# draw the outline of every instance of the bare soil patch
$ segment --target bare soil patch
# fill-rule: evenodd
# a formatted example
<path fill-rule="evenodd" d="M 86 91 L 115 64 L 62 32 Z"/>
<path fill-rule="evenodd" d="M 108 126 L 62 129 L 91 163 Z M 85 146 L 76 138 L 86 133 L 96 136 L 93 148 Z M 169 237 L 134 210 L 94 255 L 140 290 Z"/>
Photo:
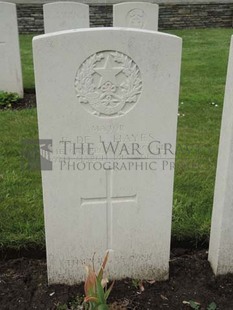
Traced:
<path fill-rule="evenodd" d="M 173 249 L 172 252 L 170 266 L 170 279 L 164 282 L 150 281 L 152 282 L 143 281 L 144 292 L 142 292 L 132 279 L 126 279 L 116 282 L 109 302 L 121 305 L 121 308 L 117 307 L 115 309 L 169 309 L 173 310 L 188 309 L 193 309 L 188 305 L 183 302 L 191 300 L 201 303 L 200 309 L 206 309 L 210 303 L 215 302 L 218 309 L 225 310 L 233 310 L 233 275 L 229 275 L 217 277 L 214 276 L 207 260 L 207 254 L 206 250 L 192 251 L 189 249 Z M 20 310 L 27 309 L 66 309 L 64 308 L 58 308 L 67 304 L 68 309 L 74 309 L 75 300 L 80 299 L 83 295 L 83 285 L 72 286 L 60 285 L 47 286 L 46 261 L 44 257 L 39 259 L 22 257 L 23 258 L 9 259 L 0 261 L 0 309 Z"/>

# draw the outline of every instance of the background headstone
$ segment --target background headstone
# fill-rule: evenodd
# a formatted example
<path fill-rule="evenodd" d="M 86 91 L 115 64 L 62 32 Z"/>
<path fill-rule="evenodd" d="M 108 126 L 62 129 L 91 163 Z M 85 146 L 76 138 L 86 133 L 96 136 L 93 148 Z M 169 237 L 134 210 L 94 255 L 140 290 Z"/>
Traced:
<path fill-rule="evenodd" d="M 233 191 L 232 193 L 233 186 L 233 38 L 232 36 L 229 58 L 225 95 L 222 119 L 217 168 L 215 188 L 211 230 L 209 252 L 209 260 L 215 274 L 225 274 L 229 272 L 233 272 Z"/>
<path fill-rule="evenodd" d="M 49 33 L 58 31 L 75 29 L 82 28 L 89 28 L 89 6 L 85 4 L 74 2 L 56 2 L 54 3 L 50 3 L 43 5 L 44 25 L 45 33 Z"/>
<path fill-rule="evenodd" d="M 126 2 L 122 3 L 113 5 L 113 27 L 127 27 L 158 31 L 158 21 L 159 5 L 145 2 Z"/>
<path fill-rule="evenodd" d="M 96 261 L 100 262 L 106 250 L 110 248 L 109 276 L 118 279 L 126 277 L 163 280 L 168 278 L 169 265 L 174 166 L 181 55 L 181 39 L 171 35 L 131 29 L 100 28 L 102 29 L 80 30 L 35 38 L 33 43 L 40 140 L 52 139 L 53 153 L 50 157 L 53 161 L 52 171 L 42 171 L 47 251 L 47 260 L 49 283 L 63 283 L 72 284 L 83 280 L 84 272 L 83 265 L 89 263 L 95 253 Z"/>
<path fill-rule="evenodd" d="M 0 2 L 0 91 L 12 92 L 17 93 L 23 98 L 23 87 L 21 65 L 19 44 L 18 29 L 17 20 L 16 5 L 14 4 L 4 2 Z"/>

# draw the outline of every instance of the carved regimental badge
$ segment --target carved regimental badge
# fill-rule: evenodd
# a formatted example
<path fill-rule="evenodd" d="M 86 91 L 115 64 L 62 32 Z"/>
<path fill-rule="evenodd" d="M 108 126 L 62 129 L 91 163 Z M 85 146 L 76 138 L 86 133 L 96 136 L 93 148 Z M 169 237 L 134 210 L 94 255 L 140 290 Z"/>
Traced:
<path fill-rule="evenodd" d="M 90 113 L 96 116 L 103 117 L 116 117 L 125 115 L 128 112 L 135 106 L 142 91 L 142 82 L 140 70 L 133 60 L 125 54 L 114 51 L 105 51 L 94 54 L 85 60 L 78 69 L 75 80 L 75 89 L 80 102 L 85 109 Z"/>
<path fill-rule="evenodd" d="M 142 9 L 136 8 L 132 10 L 127 14 L 127 23 L 128 27 L 135 28 L 144 28 L 145 24 L 146 17 L 145 13 Z"/>

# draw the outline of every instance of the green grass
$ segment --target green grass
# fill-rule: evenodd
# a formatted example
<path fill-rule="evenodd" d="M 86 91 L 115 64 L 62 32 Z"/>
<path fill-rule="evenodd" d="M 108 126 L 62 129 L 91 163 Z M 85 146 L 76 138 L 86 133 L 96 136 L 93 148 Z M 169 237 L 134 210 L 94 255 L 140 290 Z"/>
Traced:
<path fill-rule="evenodd" d="M 185 117 L 180 116 L 178 123 L 178 145 L 184 148 L 178 147 L 177 154 L 175 176 L 174 204 L 173 227 L 173 236 L 180 239 L 189 238 L 197 240 L 208 238 L 213 200 L 213 195 L 220 128 L 225 83 L 229 49 L 230 37 L 233 33 L 232 29 L 210 29 L 206 30 L 194 30 L 174 31 L 173 33 L 183 37 L 183 49 L 181 83 L 180 103 L 180 114 L 185 114 Z M 211 104 L 213 101 L 217 106 Z M 185 151 L 184 146 L 189 149 Z"/>
<path fill-rule="evenodd" d="M 33 35 L 20 35 L 20 46 L 21 50 L 22 68 L 23 78 L 24 88 L 27 89 L 34 89 L 35 87 L 34 76 L 33 65 L 32 46 L 32 41 Z"/>
<path fill-rule="evenodd" d="M 233 33 L 233 29 L 209 29 L 207 30 L 194 30 L 172 31 L 172 33 L 181 36 L 183 40 L 183 50 L 180 99 L 180 115 L 178 125 L 178 143 L 175 176 L 173 225 L 173 237 L 183 240 L 188 238 L 195 241 L 207 238 L 209 233 L 218 145 L 226 72 L 229 49 L 230 37 Z M 39 172 L 32 172 L 21 169 L 21 140 L 37 138 L 37 118 L 35 109 L 28 110 L 0 112 L 0 215 L 0 246 L 8 246 L 21 247 L 31 244 L 44 245 L 43 209 L 42 205 L 41 180 Z M 20 36 L 24 82 L 24 87 L 29 89 L 34 87 L 31 48 L 31 36 Z M 219 106 L 210 104 L 213 102 Z"/>
<path fill-rule="evenodd" d="M 24 161 L 22 159 L 22 140 L 27 139 L 38 139 L 37 128 L 36 109 L 27 109 L 19 111 L 1 111 L 0 116 L 0 180 L 0 246 L 23 247 L 29 244 L 35 244 L 40 245 L 44 244 L 43 220 L 42 203 L 41 178 L 39 171 L 34 172 L 23 168 Z"/>

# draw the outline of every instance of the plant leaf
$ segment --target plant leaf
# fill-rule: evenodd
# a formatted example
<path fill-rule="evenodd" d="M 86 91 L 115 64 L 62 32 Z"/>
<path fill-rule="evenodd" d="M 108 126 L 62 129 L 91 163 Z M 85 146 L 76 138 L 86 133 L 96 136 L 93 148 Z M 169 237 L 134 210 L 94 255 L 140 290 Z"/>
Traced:
<path fill-rule="evenodd" d="M 106 304 L 102 304 L 98 306 L 97 309 L 100 310 L 108 310 L 109 309 L 107 305 Z"/>
<path fill-rule="evenodd" d="M 109 288 L 107 290 L 104 295 L 105 299 L 106 302 L 108 298 L 114 285 L 115 281 L 113 281 Z"/>
<path fill-rule="evenodd" d="M 97 303 L 98 301 L 97 297 L 90 296 L 86 296 L 84 299 L 84 302 L 88 303 L 86 302 L 92 302 Z"/>
<path fill-rule="evenodd" d="M 101 282 L 97 277 L 96 282 L 97 296 L 98 300 L 101 304 L 105 304 L 106 303 L 104 294 L 104 290 L 101 284 Z"/>
<path fill-rule="evenodd" d="M 96 293 L 96 275 L 94 271 L 91 266 L 88 266 L 87 269 L 87 277 L 84 286 L 85 295 L 88 296 L 90 296 Z"/>
<path fill-rule="evenodd" d="M 207 310 L 216 310 L 217 308 L 217 306 L 215 302 L 213 302 L 208 306 Z"/>
<path fill-rule="evenodd" d="M 109 255 L 109 251 L 107 251 L 102 264 L 99 272 L 97 278 L 100 280 L 102 280 L 103 276 L 103 273 L 107 263 Z"/>
<path fill-rule="evenodd" d="M 200 304 L 191 300 L 190 299 L 189 303 L 192 309 L 198 310 L 200 308 Z"/>

